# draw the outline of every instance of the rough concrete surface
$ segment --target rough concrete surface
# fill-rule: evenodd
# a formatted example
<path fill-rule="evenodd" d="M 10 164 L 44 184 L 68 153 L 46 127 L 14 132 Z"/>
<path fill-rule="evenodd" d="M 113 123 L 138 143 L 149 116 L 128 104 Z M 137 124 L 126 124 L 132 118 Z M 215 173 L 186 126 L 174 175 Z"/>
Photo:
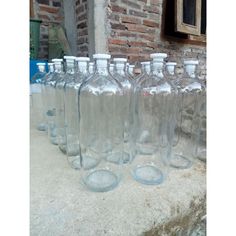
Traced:
<path fill-rule="evenodd" d="M 200 227 L 200 220 L 205 214 L 205 201 L 206 187 L 205 164 L 199 161 L 190 170 L 171 170 L 169 177 L 161 186 L 145 186 L 138 183 L 131 179 L 127 169 L 119 187 L 112 191 L 105 193 L 96 193 L 88 191 L 80 182 L 80 172 L 72 169 L 67 163 L 66 156 L 60 152 L 57 146 L 49 144 L 46 133 L 31 128 L 30 163 L 31 168 L 30 173 L 31 180 L 30 187 L 31 200 L 30 203 L 31 214 L 30 219 L 31 223 L 30 226 L 31 236 L 101 236 L 105 235 L 112 236 L 120 236 L 159 235 L 163 236 L 168 235 L 181 235 L 186 236 L 191 235 L 206 235 L 197 233 L 193 234 L 192 230 Z"/>

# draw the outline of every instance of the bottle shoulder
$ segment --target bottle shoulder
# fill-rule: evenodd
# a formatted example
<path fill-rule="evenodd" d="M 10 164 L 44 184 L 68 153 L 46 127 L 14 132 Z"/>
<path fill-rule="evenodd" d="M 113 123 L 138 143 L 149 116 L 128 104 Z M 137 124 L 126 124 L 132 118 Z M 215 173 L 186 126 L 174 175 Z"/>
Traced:
<path fill-rule="evenodd" d="M 82 83 L 80 90 L 81 93 L 86 92 L 94 94 L 100 94 L 104 93 L 117 94 L 117 93 L 121 94 L 122 92 L 122 85 L 117 81 L 109 75 L 108 76 L 95 74 L 87 80 Z"/>

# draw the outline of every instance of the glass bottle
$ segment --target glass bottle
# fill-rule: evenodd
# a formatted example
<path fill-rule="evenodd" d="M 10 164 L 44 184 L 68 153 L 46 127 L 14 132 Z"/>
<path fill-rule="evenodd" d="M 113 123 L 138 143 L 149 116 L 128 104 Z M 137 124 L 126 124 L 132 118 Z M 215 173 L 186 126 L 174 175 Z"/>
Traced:
<path fill-rule="evenodd" d="M 196 157 L 202 161 L 206 162 L 206 157 L 207 153 L 206 148 L 206 77 L 204 71 L 199 68 L 197 68 L 197 76 L 201 82 L 202 86 L 202 90 L 201 95 L 199 98 L 200 99 L 199 104 L 199 118 L 200 122 L 199 127 L 199 132 L 197 138 L 196 146 L 194 152 L 194 157 Z"/>
<path fill-rule="evenodd" d="M 93 75 L 94 71 L 94 62 L 89 62 L 89 66 L 88 70 L 90 75 Z"/>
<path fill-rule="evenodd" d="M 73 79 L 73 78 L 75 71 L 75 57 L 73 56 L 64 56 L 65 62 L 65 69 L 66 73 L 63 74 L 57 82 L 56 85 L 56 123 L 57 137 L 59 149 L 65 154 L 66 152 L 66 143 L 65 114 L 65 87 L 66 83 Z"/>
<path fill-rule="evenodd" d="M 123 98 L 122 85 L 109 74 L 108 67 L 108 61 L 111 56 L 107 54 L 95 54 L 93 57 L 96 63 L 95 74 L 89 79 L 81 85 L 79 98 L 80 114 L 80 130 L 79 134 L 80 140 L 81 155 L 82 179 L 84 183 L 90 190 L 100 192 L 108 191 L 114 188 L 120 183 L 123 160 L 124 126 L 124 121 L 121 115 Z M 116 159 L 117 163 L 110 162 L 109 159 Z"/>
<path fill-rule="evenodd" d="M 123 103 L 119 105 L 123 106 L 122 107 L 122 113 L 124 121 L 124 151 L 123 155 L 124 163 L 128 163 L 131 158 L 133 157 L 134 153 L 133 146 L 134 148 L 133 140 L 132 140 L 130 135 L 132 124 L 133 118 L 132 116 L 131 101 L 133 94 L 133 82 L 130 77 L 129 78 L 125 72 L 125 71 L 127 59 L 125 58 L 115 58 L 113 59 L 114 63 L 114 72 L 113 77 L 117 80 L 119 81 L 122 86 L 123 92 Z M 110 161 L 116 162 L 119 160 L 112 160 Z"/>
<path fill-rule="evenodd" d="M 46 117 L 47 127 L 49 122 L 49 117 L 51 114 L 51 107 L 50 92 L 49 85 L 52 78 L 54 74 L 54 64 L 49 62 L 48 65 L 48 72 L 45 76 L 44 83 L 44 113 Z"/>
<path fill-rule="evenodd" d="M 32 78 L 30 86 L 30 91 L 32 99 L 32 109 L 34 117 L 33 119 L 35 123 L 34 125 L 36 126 L 37 130 L 42 131 L 46 131 L 47 129 L 46 118 L 44 112 L 44 92 L 42 95 L 42 92 L 44 84 L 44 77 L 46 76 L 46 72 L 45 67 L 46 63 L 37 63 L 38 71 Z"/>
<path fill-rule="evenodd" d="M 198 64 L 198 61 L 193 60 L 184 61 L 184 72 L 181 79 L 179 79 L 177 84 L 178 92 L 180 100 L 179 106 L 180 122 L 176 123 L 177 127 L 176 127 L 175 131 L 177 131 L 178 140 L 176 143 L 173 138 L 171 139 L 172 147 L 172 153 L 170 161 L 170 165 L 175 168 L 184 169 L 189 168 L 192 166 L 194 158 L 196 151 L 196 145 L 199 135 L 200 115 L 199 117 L 201 106 L 201 97 L 203 89 L 202 85 L 196 75 L 196 68 Z M 173 135 L 169 137 L 171 137 L 175 137 Z"/>
<path fill-rule="evenodd" d="M 171 139 L 173 143 L 171 144 L 174 145 L 178 142 L 179 136 L 178 127 L 180 126 L 181 120 L 181 114 L 180 109 L 181 97 L 179 96 L 179 92 L 178 88 L 179 78 L 176 72 L 176 67 L 177 63 L 175 62 L 167 62 L 166 64 L 166 68 L 165 72 L 164 72 L 171 85 L 172 86 L 174 87 L 176 91 L 176 95 L 174 100 L 175 116 L 173 116 L 174 120 L 171 122 L 172 128 L 173 133 L 169 133 L 169 140 Z"/>
<path fill-rule="evenodd" d="M 79 103 L 78 105 L 79 99 L 79 90 L 82 83 L 89 77 L 88 69 L 88 65 L 89 57 L 76 57 L 77 65 L 77 72 L 73 74 L 73 79 L 66 83 L 65 88 L 65 112 L 66 134 L 66 139 L 67 147 L 66 154 L 67 152 L 68 161 L 71 167 L 75 169 L 80 169 L 81 165 L 80 164 L 80 158 L 79 135 Z"/>
<path fill-rule="evenodd" d="M 50 108 L 48 118 L 48 136 L 51 143 L 55 145 L 58 145 L 57 129 L 56 124 L 57 120 L 56 119 L 58 106 L 57 108 L 57 97 L 56 86 L 58 82 L 59 81 L 60 81 L 64 78 L 63 65 L 62 66 L 63 59 L 59 59 L 55 58 L 56 59 L 52 59 L 52 61 L 54 64 L 54 74 L 51 78 L 48 83 L 48 88 L 50 96 L 49 100 Z"/>
<path fill-rule="evenodd" d="M 153 60 L 152 63 L 152 70 L 150 76 L 148 76 L 137 85 L 135 89 L 135 127 L 132 134 L 136 141 L 136 155 L 131 164 L 131 172 L 134 179 L 142 184 L 153 185 L 161 184 L 167 176 L 169 168 L 169 160 L 171 152 L 171 144 L 168 140 L 167 133 L 167 129 L 174 113 L 173 110 L 173 96 L 176 92 L 165 77 L 163 73 L 164 58 L 168 55 L 164 53 L 155 53 L 150 55 Z"/>

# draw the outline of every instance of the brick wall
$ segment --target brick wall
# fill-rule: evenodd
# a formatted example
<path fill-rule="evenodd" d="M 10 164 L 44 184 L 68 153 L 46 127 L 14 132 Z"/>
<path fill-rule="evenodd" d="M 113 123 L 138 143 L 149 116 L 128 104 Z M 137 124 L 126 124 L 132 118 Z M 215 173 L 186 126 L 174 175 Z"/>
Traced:
<path fill-rule="evenodd" d="M 47 59 L 48 57 L 48 28 L 49 22 L 63 25 L 64 19 L 62 0 L 35 0 L 34 3 L 34 8 L 35 18 L 42 20 L 42 22 L 40 28 L 40 44 L 39 53 L 38 57 L 41 59 Z"/>
<path fill-rule="evenodd" d="M 114 56 L 127 56 L 131 62 L 139 61 L 150 60 L 149 54 L 155 52 L 167 52 L 171 60 L 175 60 L 179 63 L 181 58 L 191 57 L 198 58 L 200 62 L 200 67 L 205 70 L 206 62 L 206 47 L 204 46 L 179 43 L 175 41 L 166 40 L 161 37 L 162 18 L 163 0 L 108 0 L 107 13 L 107 17 L 109 20 L 108 45 L 109 52 Z"/>
<path fill-rule="evenodd" d="M 87 5 L 87 0 L 76 0 L 76 13 L 77 31 L 78 38 L 77 45 L 77 55 L 80 56 L 88 56 L 88 26 Z"/>

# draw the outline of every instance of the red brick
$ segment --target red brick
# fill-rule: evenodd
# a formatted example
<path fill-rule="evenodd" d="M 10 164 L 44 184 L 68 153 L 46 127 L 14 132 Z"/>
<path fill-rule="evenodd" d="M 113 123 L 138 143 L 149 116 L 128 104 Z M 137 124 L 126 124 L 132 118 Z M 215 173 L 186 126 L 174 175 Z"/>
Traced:
<path fill-rule="evenodd" d="M 155 38 L 154 36 L 147 34 L 139 34 L 138 37 L 145 39 L 149 41 L 154 42 Z"/>
<path fill-rule="evenodd" d="M 141 24 L 141 19 L 139 19 L 134 17 L 126 16 L 122 16 L 121 19 L 122 23 L 130 23 L 137 24 Z"/>
<path fill-rule="evenodd" d="M 150 4 L 154 5 L 158 5 L 162 3 L 161 2 L 160 0 L 150 0 Z"/>
<path fill-rule="evenodd" d="M 146 18 L 147 16 L 147 14 L 143 12 L 133 10 L 129 10 L 129 14 L 132 15 Z"/>
<path fill-rule="evenodd" d="M 129 47 L 128 49 L 127 47 L 127 52 L 130 53 L 139 53 L 141 49 L 142 48 L 134 47 Z"/>
<path fill-rule="evenodd" d="M 159 8 L 154 6 L 145 6 L 144 5 L 143 10 L 149 12 L 150 13 L 154 13 L 159 14 L 160 12 Z"/>
<path fill-rule="evenodd" d="M 153 42 L 152 42 L 148 42 L 147 45 L 147 47 L 155 49 L 155 47 L 156 49 L 158 44 Z"/>
<path fill-rule="evenodd" d="M 124 3 L 129 6 L 133 8 L 140 9 L 141 9 L 141 6 L 138 4 L 128 0 L 122 0 L 122 3 Z"/>
<path fill-rule="evenodd" d="M 136 37 L 137 35 L 137 34 L 127 31 L 121 31 L 117 33 L 118 36 L 123 37 Z"/>
<path fill-rule="evenodd" d="M 111 27 L 112 29 L 116 29 L 125 30 L 126 28 L 126 26 L 121 24 L 111 23 Z"/>
<path fill-rule="evenodd" d="M 77 28 L 78 28 L 82 29 L 87 27 L 87 21 L 82 21 L 84 22 L 80 22 L 77 26 Z"/>
<path fill-rule="evenodd" d="M 125 26 L 129 31 L 139 32 L 144 33 L 148 32 L 147 31 L 146 27 L 141 25 L 130 24 L 126 23 Z"/>
<path fill-rule="evenodd" d="M 159 24 L 154 21 L 148 20 L 143 20 L 143 25 L 147 25 L 146 26 L 159 28 Z"/>
<path fill-rule="evenodd" d="M 40 11 L 45 11 L 51 13 L 58 13 L 59 9 L 58 7 L 53 7 L 45 5 L 39 4 L 40 8 Z"/>
<path fill-rule="evenodd" d="M 108 42 L 109 44 L 122 45 L 127 45 L 127 40 L 115 39 L 109 39 Z"/>
<path fill-rule="evenodd" d="M 45 21 L 43 20 L 49 21 L 50 19 L 48 15 L 41 14 L 39 13 L 38 15 L 39 19 Z"/>
<path fill-rule="evenodd" d="M 142 47 L 146 47 L 147 45 L 147 43 L 138 41 L 128 41 L 128 45 L 133 46 L 135 46 L 140 47 L 138 46 Z"/>
<path fill-rule="evenodd" d="M 117 5 L 112 5 L 111 8 L 113 12 L 117 12 L 125 14 L 127 13 L 127 9 L 119 6 Z"/>

